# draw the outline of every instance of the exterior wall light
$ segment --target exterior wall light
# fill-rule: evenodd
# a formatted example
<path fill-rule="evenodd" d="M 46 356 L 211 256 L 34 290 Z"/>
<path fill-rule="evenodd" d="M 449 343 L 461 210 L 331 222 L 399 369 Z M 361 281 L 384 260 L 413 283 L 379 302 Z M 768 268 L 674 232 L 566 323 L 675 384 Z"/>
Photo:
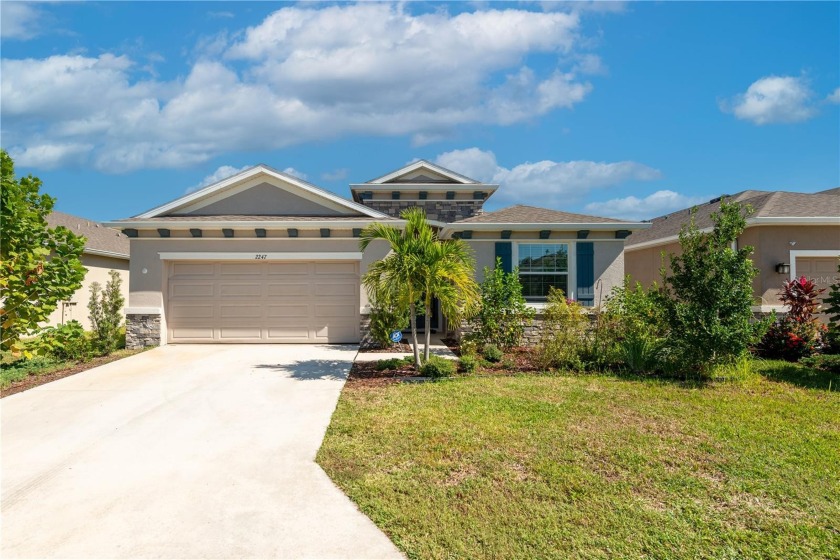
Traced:
<path fill-rule="evenodd" d="M 790 272 L 790 264 L 786 263 L 780 263 L 776 265 L 775 269 L 778 274 L 789 274 Z"/>

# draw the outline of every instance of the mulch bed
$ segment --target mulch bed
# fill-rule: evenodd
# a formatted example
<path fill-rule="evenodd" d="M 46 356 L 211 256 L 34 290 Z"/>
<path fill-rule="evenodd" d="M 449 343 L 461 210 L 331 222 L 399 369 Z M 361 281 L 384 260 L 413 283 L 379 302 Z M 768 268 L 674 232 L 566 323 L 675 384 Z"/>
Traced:
<path fill-rule="evenodd" d="M 384 348 L 368 348 L 359 350 L 360 353 L 412 353 L 413 351 L 412 346 L 408 343 L 404 342 L 400 342 Z"/>
<path fill-rule="evenodd" d="M 349 371 L 348 381 L 358 385 L 374 386 L 378 386 L 396 383 L 407 377 L 412 377 L 418 375 L 417 371 L 411 365 L 407 365 L 395 370 L 391 370 L 377 371 L 376 366 L 377 362 L 355 362 Z"/>
<path fill-rule="evenodd" d="M 69 376 L 112 362 L 125 358 L 140 352 L 141 350 L 135 352 L 117 355 L 113 354 L 94 358 L 86 362 L 79 362 L 67 368 L 44 374 L 38 374 L 30 375 L 26 378 L 13 383 L 7 388 L 0 389 L 0 398 L 5 397 Z"/>

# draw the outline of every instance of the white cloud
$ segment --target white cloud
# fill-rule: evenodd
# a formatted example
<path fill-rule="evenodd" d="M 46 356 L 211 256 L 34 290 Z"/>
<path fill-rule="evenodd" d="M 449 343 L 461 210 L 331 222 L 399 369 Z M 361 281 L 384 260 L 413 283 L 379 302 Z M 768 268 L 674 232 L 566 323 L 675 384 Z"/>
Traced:
<path fill-rule="evenodd" d="M 307 180 L 308 176 L 306 173 L 299 171 L 292 167 L 287 167 L 282 172 L 293 176 L 303 180 Z"/>
<path fill-rule="evenodd" d="M 778 123 L 791 123 L 805 121 L 815 115 L 816 111 L 811 102 L 813 94 L 806 81 L 803 77 L 784 76 L 766 76 L 752 83 L 744 94 L 737 95 L 731 102 L 721 102 L 721 109 L 725 111 L 731 111 L 737 118 L 750 121 L 759 125 Z"/>
<path fill-rule="evenodd" d="M 504 203 L 526 203 L 552 207 L 568 207 L 570 202 L 578 201 L 594 189 L 611 187 L 632 181 L 647 181 L 662 178 L 662 173 L 658 170 L 633 161 L 612 162 L 577 161 L 557 162 L 548 160 L 522 163 L 509 169 L 498 165 L 495 155 L 489 151 L 473 148 L 442 153 L 435 159 L 436 163 L 472 178 L 486 182 L 498 183 L 500 187 L 493 200 Z"/>
<path fill-rule="evenodd" d="M 206 176 L 197 184 L 189 188 L 185 191 L 185 195 L 228 178 L 248 169 L 253 166 L 245 166 L 239 168 L 227 165 L 218 167 L 213 173 Z"/>
<path fill-rule="evenodd" d="M 37 7 L 31 3 L 19 2 L 0 2 L 0 36 L 4 39 L 10 39 L 27 40 L 37 36 L 40 32 L 39 24 L 42 20 L 44 16 L 43 12 Z"/>
<path fill-rule="evenodd" d="M 349 169 L 345 168 L 340 168 L 329 172 L 325 172 L 321 174 L 321 178 L 326 181 L 340 181 L 346 179 L 349 173 Z"/>
<path fill-rule="evenodd" d="M 66 165 L 72 165 L 84 160 L 93 148 L 91 144 L 71 144 L 32 144 L 23 149 L 13 149 L 9 152 L 18 166 L 25 167 L 34 167 L 50 169 Z"/>
<path fill-rule="evenodd" d="M 826 101 L 830 103 L 839 104 L 840 104 L 840 87 L 836 89 L 830 94 L 826 97 Z"/>
<path fill-rule="evenodd" d="M 585 211 L 597 215 L 634 220 L 649 219 L 696 205 L 710 199 L 706 197 L 695 197 L 683 195 L 670 190 L 659 190 L 641 199 L 634 196 L 613 199 L 602 202 L 595 202 L 585 205 Z"/>
<path fill-rule="evenodd" d="M 569 108 L 583 101 L 593 86 L 577 76 L 597 69 L 596 59 L 586 59 L 577 13 L 490 9 L 452 15 L 443 10 L 418 15 L 410 14 L 402 4 L 363 3 L 328 7 L 304 5 L 282 8 L 243 32 L 223 33 L 198 46 L 197 60 L 182 77 L 169 81 L 152 80 L 127 56 L 106 53 L 97 57 L 58 55 L 41 59 L 3 60 L 0 105 L 4 122 L 4 144 L 20 152 L 37 145 L 83 145 L 92 147 L 73 162 L 115 173 L 141 168 L 181 167 L 201 163 L 228 151 L 272 150 L 307 142 L 358 134 L 411 137 L 416 145 L 444 139 L 466 124 L 503 125 L 526 121 L 555 110 Z M 530 55 L 554 56 L 557 62 L 550 71 L 538 72 L 525 64 Z"/>

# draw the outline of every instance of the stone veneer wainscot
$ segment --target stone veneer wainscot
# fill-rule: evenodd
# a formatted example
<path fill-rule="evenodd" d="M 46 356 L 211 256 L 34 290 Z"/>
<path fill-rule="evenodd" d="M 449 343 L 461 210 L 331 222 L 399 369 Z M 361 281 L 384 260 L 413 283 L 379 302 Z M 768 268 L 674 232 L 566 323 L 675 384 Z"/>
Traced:
<path fill-rule="evenodd" d="M 134 314 L 130 313 L 126 315 L 126 349 L 136 349 L 154 346 L 159 346 L 161 342 L 161 318 L 160 314 Z"/>

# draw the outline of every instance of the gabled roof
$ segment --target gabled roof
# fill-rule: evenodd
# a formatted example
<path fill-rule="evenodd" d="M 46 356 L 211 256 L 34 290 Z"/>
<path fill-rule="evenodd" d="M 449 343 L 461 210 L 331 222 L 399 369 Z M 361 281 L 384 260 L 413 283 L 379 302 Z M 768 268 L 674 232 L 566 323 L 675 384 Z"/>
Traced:
<path fill-rule="evenodd" d="M 419 160 L 382 176 L 364 183 L 363 185 L 371 185 L 387 183 L 421 183 L 426 184 L 435 183 L 471 185 L 476 185 L 481 184 L 480 182 L 433 163 L 426 160 Z M 436 179 L 421 175 L 415 179 L 423 177 L 427 180 L 401 180 L 402 177 L 421 170 L 426 170 L 432 173 L 445 177 L 445 180 Z"/>
<path fill-rule="evenodd" d="M 72 231 L 74 234 L 84 236 L 86 240 L 84 252 L 89 254 L 119 258 L 129 260 L 129 238 L 120 232 L 88 219 L 60 212 L 55 211 L 47 216 L 47 222 L 51 228 L 62 226 Z"/>
<path fill-rule="evenodd" d="M 648 228 L 649 224 L 638 222 L 628 222 L 609 218 L 565 212 L 561 211 L 524 205 L 516 205 L 496 211 L 484 213 L 448 224 L 444 229 L 444 235 L 454 231 L 477 230 L 500 230 L 507 229 L 521 231 L 536 231 L 546 229 L 564 229 L 569 230 L 580 229 L 605 230 L 632 230 Z"/>
<path fill-rule="evenodd" d="M 837 189 L 813 193 L 746 190 L 730 196 L 718 197 L 696 207 L 695 223 L 700 230 L 713 228 L 712 214 L 719 211 L 722 198 L 751 206 L 754 212 L 747 220 L 748 225 L 772 224 L 803 225 L 840 225 L 840 193 Z M 627 240 L 627 248 L 650 246 L 667 243 L 677 239 L 682 225 L 689 222 L 691 209 L 689 208 L 653 219 L 649 229 L 633 233 Z"/>
<path fill-rule="evenodd" d="M 525 205 L 515 205 L 497 211 L 485 213 L 455 222 L 460 224 L 475 223 L 492 223 L 505 224 L 520 223 L 553 224 L 610 223 L 622 224 L 621 220 L 573 213 Z"/>
<path fill-rule="evenodd" d="M 134 217 L 142 219 L 153 219 L 176 213 L 181 209 L 198 204 L 203 200 L 215 197 L 227 190 L 231 190 L 246 182 L 263 176 L 270 180 L 281 181 L 284 185 L 290 185 L 296 193 L 312 199 L 319 200 L 332 207 L 342 207 L 355 213 L 374 218 L 387 218 L 387 215 L 363 205 L 348 200 L 299 178 L 277 170 L 263 164 L 259 164 L 237 174 L 170 202 L 152 209 Z"/>

